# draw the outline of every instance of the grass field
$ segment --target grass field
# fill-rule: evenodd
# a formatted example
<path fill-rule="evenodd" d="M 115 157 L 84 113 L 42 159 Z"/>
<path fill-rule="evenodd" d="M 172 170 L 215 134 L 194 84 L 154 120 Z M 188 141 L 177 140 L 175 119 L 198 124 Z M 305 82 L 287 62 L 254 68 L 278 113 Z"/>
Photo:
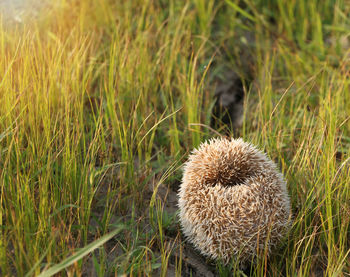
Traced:
<path fill-rule="evenodd" d="M 209 128 L 216 84 L 226 73 L 234 71 L 245 80 L 244 121 L 237 135 L 259 146 L 276 162 L 286 178 L 292 206 L 293 224 L 285 239 L 269 258 L 261 257 L 251 267 L 251 276 L 350 276 L 350 3 L 340 0 L 309 1 L 267 0 L 197 0 L 167 1 L 58 0 L 41 4 L 35 16 L 29 16 L 21 22 L 12 21 L 3 15 L 0 31 L 0 276 L 35 276 L 56 265 L 59 276 L 111 276 L 125 274 L 132 276 L 155 275 L 163 276 L 195 274 L 200 269 L 186 267 L 185 251 L 188 246 L 181 233 L 175 206 L 167 207 L 169 197 L 176 192 L 182 175 L 181 166 L 192 149 L 205 140 L 225 132 L 224 127 L 216 131 Z M 245 276 L 235 262 L 228 266 L 204 259 L 202 266 L 215 275 L 226 276 Z M 102 237 L 112 231 L 111 237 Z"/>

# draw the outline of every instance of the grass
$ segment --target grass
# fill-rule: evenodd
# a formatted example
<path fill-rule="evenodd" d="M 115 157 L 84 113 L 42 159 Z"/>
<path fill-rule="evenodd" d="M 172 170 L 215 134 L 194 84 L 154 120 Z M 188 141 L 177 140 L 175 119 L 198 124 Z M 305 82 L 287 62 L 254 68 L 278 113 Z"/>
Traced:
<path fill-rule="evenodd" d="M 2 276 L 38 275 L 53 266 L 61 265 L 61 275 L 71 276 L 94 272 L 99 276 L 167 274 L 172 267 L 177 276 L 185 275 L 183 256 L 185 243 L 182 238 L 176 214 L 169 214 L 160 198 L 162 186 L 176 187 L 181 178 L 181 165 L 190 151 L 202 141 L 217 134 L 208 127 L 216 82 L 228 71 L 235 71 L 246 80 L 246 89 L 244 123 L 238 135 L 257 145 L 277 162 L 287 181 L 292 204 L 293 225 L 285 240 L 268 260 L 263 255 L 251 269 L 251 276 L 350 276 L 350 168 L 349 17 L 350 7 L 343 1 L 230 0 L 224 1 L 185 0 L 181 1 L 154 1 L 62 0 L 44 4 L 36 18 L 29 18 L 22 23 L 10 24 L 4 19 L 0 27 L 0 226 L 0 271 Z M 207 265 L 220 276 L 243 275 L 235 262 L 227 267 L 209 260 Z M 114 230 L 120 232 L 98 249 L 93 251 L 102 236 Z M 85 253 L 82 259 L 74 259 L 74 253 Z"/>

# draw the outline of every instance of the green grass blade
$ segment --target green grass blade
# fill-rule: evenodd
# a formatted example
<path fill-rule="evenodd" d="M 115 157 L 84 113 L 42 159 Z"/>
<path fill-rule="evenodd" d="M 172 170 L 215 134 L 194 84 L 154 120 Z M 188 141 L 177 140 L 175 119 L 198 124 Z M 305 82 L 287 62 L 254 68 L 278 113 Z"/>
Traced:
<path fill-rule="evenodd" d="M 251 15 L 247 12 L 239 7 L 238 5 L 231 1 L 227 0 L 226 1 L 226 3 L 232 7 L 232 8 L 245 17 L 254 22 L 256 22 L 256 19 Z"/>
<path fill-rule="evenodd" d="M 107 234 L 103 236 L 97 240 L 89 244 L 75 253 L 75 254 L 69 257 L 60 263 L 43 272 L 38 276 L 40 277 L 47 277 L 52 276 L 57 273 L 68 267 L 81 259 L 92 252 L 96 249 L 101 246 L 120 232 L 123 228 L 123 226 L 119 226 L 118 228 L 108 234 Z"/>

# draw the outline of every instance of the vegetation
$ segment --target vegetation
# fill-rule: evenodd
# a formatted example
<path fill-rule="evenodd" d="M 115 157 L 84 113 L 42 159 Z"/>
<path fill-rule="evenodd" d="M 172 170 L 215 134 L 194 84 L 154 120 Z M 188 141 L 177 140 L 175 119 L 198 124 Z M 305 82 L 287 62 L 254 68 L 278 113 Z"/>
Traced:
<path fill-rule="evenodd" d="M 95 272 L 98 276 L 158 274 L 165 276 L 171 269 L 179 276 L 185 273 L 183 255 L 186 243 L 181 234 L 176 213 L 167 212 L 163 187 L 175 191 L 181 179 L 181 165 L 190 151 L 202 141 L 225 131 L 226 126 L 216 131 L 209 127 L 215 87 L 228 71 L 236 71 L 244 81 L 246 94 L 243 125 L 238 135 L 257 145 L 278 163 L 287 181 L 292 204 L 293 226 L 285 241 L 268 259 L 264 255 L 251 265 L 251 276 L 347 276 L 350 271 L 350 109 L 349 48 L 350 6 L 341 0 L 308 1 L 266 0 L 201 0 L 163 1 L 62 0 L 46 2 L 36 17 L 29 18 L 22 23 L 9 24 L 3 19 L 0 31 L 0 276 L 38 275 L 56 264 L 61 266 L 61 275 L 73 276 Z M 243 275 L 236 260 L 226 267 L 220 263 L 207 260 L 205 266 L 220 276 Z M 112 231 L 114 236 L 100 237 Z M 76 253 L 68 262 L 61 263 Z"/>

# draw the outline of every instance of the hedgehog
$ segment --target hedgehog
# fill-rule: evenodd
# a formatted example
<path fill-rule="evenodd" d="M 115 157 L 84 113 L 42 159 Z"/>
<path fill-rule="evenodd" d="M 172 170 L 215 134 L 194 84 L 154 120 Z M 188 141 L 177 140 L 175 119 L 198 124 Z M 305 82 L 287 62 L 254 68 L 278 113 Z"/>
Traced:
<path fill-rule="evenodd" d="M 286 187 L 286 182 L 274 163 L 266 155 L 251 144 L 243 141 L 242 139 L 214 138 L 202 144 L 192 152 L 184 166 L 184 172 L 178 195 L 179 217 L 183 233 L 188 240 L 204 255 L 215 260 L 220 260 L 227 264 L 235 257 L 241 262 L 245 262 L 257 256 L 261 250 L 267 250 L 268 254 L 284 236 L 290 224 L 290 203 Z"/>

